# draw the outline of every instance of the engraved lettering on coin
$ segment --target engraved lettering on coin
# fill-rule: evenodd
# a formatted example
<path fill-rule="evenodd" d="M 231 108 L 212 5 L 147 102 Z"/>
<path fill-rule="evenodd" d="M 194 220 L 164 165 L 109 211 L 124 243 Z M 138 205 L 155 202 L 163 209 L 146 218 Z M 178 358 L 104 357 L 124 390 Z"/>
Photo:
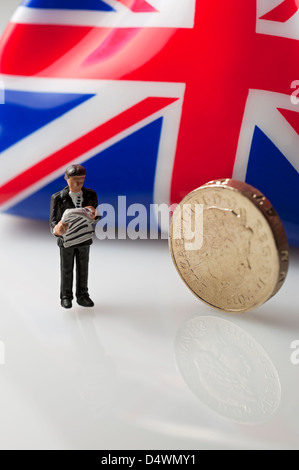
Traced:
<path fill-rule="evenodd" d="M 246 424 L 256 424 L 264 422 L 274 414 L 279 406 L 281 398 L 281 388 L 279 378 L 275 367 L 265 351 L 247 332 L 231 322 L 217 317 L 206 316 L 194 318 L 186 322 L 180 330 L 175 341 L 175 351 L 178 368 L 188 388 L 207 406 L 222 416 L 234 421 Z"/>
<path fill-rule="evenodd" d="M 261 305 L 274 295 L 280 288 L 287 274 L 288 266 L 288 244 L 281 221 L 276 213 L 269 218 L 267 212 L 271 204 L 262 194 L 248 184 L 232 180 L 225 180 L 220 183 L 216 182 L 207 184 L 188 194 L 178 206 L 172 217 L 169 236 L 169 246 L 174 263 L 182 279 L 194 294 L 202 300 L 215 308 L 232 313 L 238 313 L 251 310 Z M 187 242 L 182 221 L 182 208 L 186 205 L 191 208 L 198 203 L 203 204 L 203 230 L 202 243 L 199 249 L 187 249 Z M 177 245 L 177 240 L 184 241 Z"/>

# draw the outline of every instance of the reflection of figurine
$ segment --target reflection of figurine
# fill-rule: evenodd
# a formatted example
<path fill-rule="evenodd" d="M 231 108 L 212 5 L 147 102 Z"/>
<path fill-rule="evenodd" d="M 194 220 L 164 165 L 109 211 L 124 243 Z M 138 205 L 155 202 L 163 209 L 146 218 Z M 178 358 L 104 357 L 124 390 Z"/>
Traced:
<path fill-rule="evenodd" d="M 73 290 L 73 275 L 74 261 L 76 257 L 76 295 L 78 304 L 87 307 L 92 307 L 94 304 L 90 298 L 88 292 L 88 272 L 89 252 L 94 230 L 93 224 L 97 222 L 99 218 L 96 214 L 98 203 L 96 192 L 83 186 L 86 174 L 85 168 L 80 165 L 72 165 L 66 169 L 65 178 L 68 184 L 63 190 L 53 194 L 51 199 L 50 220 L 51 231 L 58 239 L 58 245 L 60 249 L 61 275 L 61 286 L 60 295 L 62 308 L 72 308 Z"/>

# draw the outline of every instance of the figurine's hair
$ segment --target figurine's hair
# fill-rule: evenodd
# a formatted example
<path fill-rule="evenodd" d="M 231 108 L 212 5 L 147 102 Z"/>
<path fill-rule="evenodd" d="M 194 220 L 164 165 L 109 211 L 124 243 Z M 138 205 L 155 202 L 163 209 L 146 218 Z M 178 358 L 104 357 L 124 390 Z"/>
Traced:
<path fill-rule="evenodd" d="M 75 176 L 84 176 L 86 175 L 86 171 L 84 167 L 82 165 L 78 165 L 72 165 L 67 168 L 65 172 L 65 180 L 68 180 L 70 177 Z"/>

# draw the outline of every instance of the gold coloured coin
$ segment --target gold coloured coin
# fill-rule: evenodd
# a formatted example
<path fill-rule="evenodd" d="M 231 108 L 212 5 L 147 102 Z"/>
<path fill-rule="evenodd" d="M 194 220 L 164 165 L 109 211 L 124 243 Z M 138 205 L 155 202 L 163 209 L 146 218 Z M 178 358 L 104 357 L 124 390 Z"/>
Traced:
<path fill-rule="evenodd" d="M 276 294 L 283 284 L 287 274 L 289 261 L 289 247 L 281 220 L 269 201 L 260 191 L 244 182 L 230 179 L 223 179 L 210 182 L 191 192 L 183 199 L 174 212 L 170 223 L 169 246 L 173 261 L 180 276 L 193 293 L 200 299 L 216 309 L 233 313 L 241 313 L 257 308 Z"/>

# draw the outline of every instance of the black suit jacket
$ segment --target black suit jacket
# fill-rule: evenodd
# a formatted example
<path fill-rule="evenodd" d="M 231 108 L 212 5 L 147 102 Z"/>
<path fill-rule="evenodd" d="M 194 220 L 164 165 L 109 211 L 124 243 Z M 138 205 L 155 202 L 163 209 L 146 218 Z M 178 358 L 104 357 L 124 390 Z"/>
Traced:
<path fill-rule="evenodd" d="M 52 234 L 55 227 L 60 221 L 66 209 L 71 209 L 75 208 L 72 200 L 69 194 L 70 191 L 68 186 L 62 190 L 52 195 L 51 199 L 50 210 L 50 226 Z M 83 195 L 83 207 L 92 206 L 97 209 L 98 204 L 98 200 L 96 192 L 94 190 L 83 187 L 82 189 Z M 63 246 L 63 238 L 57 235 L 57 242 L 58 246 Z M 93 242 L 90 239 L 89 241 L 83 244 L 89 245 Z M 99 216 L 95 219 L 95 223 L 99 220 Z"/>

